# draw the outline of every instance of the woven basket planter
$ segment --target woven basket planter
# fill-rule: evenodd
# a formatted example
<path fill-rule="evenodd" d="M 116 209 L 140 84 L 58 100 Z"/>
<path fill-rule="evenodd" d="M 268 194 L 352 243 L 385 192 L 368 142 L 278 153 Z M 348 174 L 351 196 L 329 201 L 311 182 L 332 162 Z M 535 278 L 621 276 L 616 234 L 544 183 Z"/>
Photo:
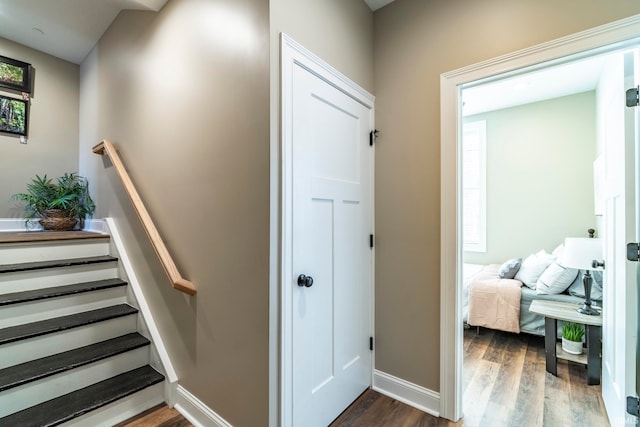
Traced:
<path fill-rule="evenodd" d="M 68 217 L 64 211 L 56 209 L 53 209 L 44 211 L 42 217 L 38 222 L 43 226 L 44 230 L 55 231 L 68 231 L 73 229 L 77 223 L 77 218 Z"/>

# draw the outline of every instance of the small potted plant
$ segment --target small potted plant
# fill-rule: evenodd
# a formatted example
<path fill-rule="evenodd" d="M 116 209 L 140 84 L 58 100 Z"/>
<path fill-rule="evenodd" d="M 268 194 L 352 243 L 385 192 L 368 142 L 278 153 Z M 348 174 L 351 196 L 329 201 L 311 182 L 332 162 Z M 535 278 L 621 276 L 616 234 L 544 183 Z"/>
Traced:
<path fill-rule="evenodd" d="M 85 178 L 75 173 L 66 173 L 55 181 L 45 175 L 41 177 L 37 175 L 27 186 L 27 192 L 14 194 L 12 199 L 24 202 L 27 224 L 37 217 L 45 230 L 67 231 L 73 229 L 79 221 L 83 222 L 86 216 L 91 216 L 95 209 L 95 205 L 89 193 L 88 182 Z"/>
<path fill-rule="evenodd" d="M 581 354 L 583 350 L 583 345 L 582 341 L 585 333 L 585 327 L 581 324 L 571 322 L 567 322 L 563 324 L 562 333 L 562 349 L 566 352 L 572 354 Z"/>

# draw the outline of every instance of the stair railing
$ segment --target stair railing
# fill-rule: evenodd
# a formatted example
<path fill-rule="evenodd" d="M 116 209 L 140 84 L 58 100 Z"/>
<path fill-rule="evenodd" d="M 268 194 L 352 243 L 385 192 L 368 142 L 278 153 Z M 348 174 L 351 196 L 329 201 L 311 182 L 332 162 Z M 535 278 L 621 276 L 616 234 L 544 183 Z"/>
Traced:
<path fill-rule="evenodd" d="M 172 283 L 173 288 L 190 295 L 195 295 L 197 291 L 193 283 L 183 278 L 179 272 L 155 225 L 152 220 L 118 154 L 114 145 L 109 140 L 104 140 L 92 148 L 93 153 L 101 155 L 107 154 L 120 179 L 149 238 L 156 252 L 167 275 Z"/>

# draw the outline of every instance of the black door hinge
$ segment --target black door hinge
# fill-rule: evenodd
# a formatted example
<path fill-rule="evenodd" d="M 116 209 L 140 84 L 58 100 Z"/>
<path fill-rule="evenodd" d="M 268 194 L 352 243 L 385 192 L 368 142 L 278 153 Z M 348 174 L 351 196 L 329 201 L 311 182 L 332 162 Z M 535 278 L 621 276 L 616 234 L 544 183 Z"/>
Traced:
<path fill-rule="evenodd" d="M 626 106 L 629 107 L 637 107 L 640 103 L 640 86 L 638 86 L 638 87 L 626 90 Z"/>
<path fill-rule="evenodd" d="M 632 415 L 636 417 L 640 417 L 640 402 L 638 398 L 636 397 L 631 396 L 627 396 L 627 412 Z"/>
<path fill-rule="evenodd" d="M 627 246 L 627 260 L 629 261 L 638 262 L 640 259 L 640 244 L 636 243 L 628 243 Z"/>
<path fill-rule="evenodd" d="M 369 244 L 370 248 L 373 248 L 374 246 L 374 235 L 372 234 L 370 234 L 369 239 Z"/>
<path fill-rule="evenodd" d="M 369 347 L 372 352 L 373 350 L 373 337 L 370 337 L 369 342 Z"/>
<path fill-rule="evenodd" d="M 370 132 L 370 146 L 373 146 L 375 138 L 376 138 L 379 132 L 377 129 L 375 129 Z"/>

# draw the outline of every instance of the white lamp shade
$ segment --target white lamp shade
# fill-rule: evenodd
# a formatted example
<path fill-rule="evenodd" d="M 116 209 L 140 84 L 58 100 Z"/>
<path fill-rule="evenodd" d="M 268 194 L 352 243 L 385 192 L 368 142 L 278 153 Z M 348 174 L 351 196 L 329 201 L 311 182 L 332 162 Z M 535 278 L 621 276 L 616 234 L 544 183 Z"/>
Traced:
<path fill-rule="evenodd" d="M 602 242 L 600 238 L 565 238 L 564 249 L 562 256 L 562 265 L 570 268 L 586 270 L 595 270 L 592 266 L 592 261 L 596 260 L 600 261 L 602 258 Z"/>

